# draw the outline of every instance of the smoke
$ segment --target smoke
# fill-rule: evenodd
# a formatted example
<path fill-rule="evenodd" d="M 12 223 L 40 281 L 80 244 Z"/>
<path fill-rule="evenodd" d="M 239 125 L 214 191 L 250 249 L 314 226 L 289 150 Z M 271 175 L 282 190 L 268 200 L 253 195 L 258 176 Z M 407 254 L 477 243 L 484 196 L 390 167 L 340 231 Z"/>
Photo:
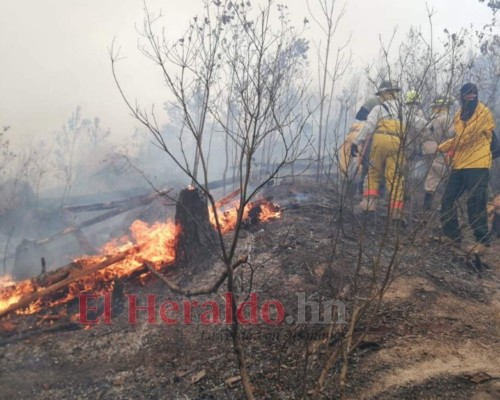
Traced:
<path fill-rule="evenodd" d="M 55 240 L 50 239 L 69 227 L 78 225 L 97 216 L 100 212 L 73 213 L 65 211 L 66 206 L 116 201 L 153 192 L 156 188 L 177 187 L 185 183 L 164 152 L 157 148 L 146 131 L 137 129 L 128 135 L 122 135 L 119 140 L 112 137 L 110 130 L 104 127 L 105 121 L 98 117 L 88 118 L 79 106 L 64 123 L 52 132 L 35 139 L 24 146 L 11 146 L 5 131 L 0 139 L 0 259 L 6 258 L 0 265 L 0 273 L 12 273 L 20 279 L 41 273 L 41 257 L 45 258 L 48 270 L 70 262 L 76 257 L 87 254 L 90 248 L 97 248 L 112 238 L 112 235 L 126 234 L 129 220 L 126 212 L 90 227 L 85 228 L 75 234 L 61 235 Z"/>

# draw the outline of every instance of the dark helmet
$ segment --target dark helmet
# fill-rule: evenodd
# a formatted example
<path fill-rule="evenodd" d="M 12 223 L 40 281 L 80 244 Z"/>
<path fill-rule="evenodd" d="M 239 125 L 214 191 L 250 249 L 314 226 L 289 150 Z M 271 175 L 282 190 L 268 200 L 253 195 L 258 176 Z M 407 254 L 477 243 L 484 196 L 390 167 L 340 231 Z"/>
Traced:
<path fill-rule="evenodd" d="M 385 92 L 397 92 L 401 91 L 401 90 L 396 83 L 388 80 L 383 80 L 380 85 L 377 92 L 375 94 L 378 96 Z"/>

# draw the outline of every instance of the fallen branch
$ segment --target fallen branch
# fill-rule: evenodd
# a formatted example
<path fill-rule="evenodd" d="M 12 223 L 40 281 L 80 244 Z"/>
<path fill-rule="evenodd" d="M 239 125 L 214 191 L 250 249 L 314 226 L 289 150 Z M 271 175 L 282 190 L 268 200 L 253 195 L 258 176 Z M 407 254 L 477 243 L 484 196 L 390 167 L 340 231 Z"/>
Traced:
<path fill-rule="evenodd" d="M 215 207 L 218 208 L 219 208 L 227 204 L 232 201 L 235 197 L 239 195 L 241 191 L 241 189 L 238 189 L 236 190 L 224 197 L 220 200 L 216 202 Z"/>
<path fill-rule="evenodd" d="M 101 211 L 113 209 L 118 207 L 129 206 L 134 207 L 138 205 L 144 204 L 144 202 L 148 202 L 152 199 L 165 194 L 169 191 L 162 191 L 157 193 L 136 196 L 123 200 L 118 200 L 107 202 L 96 203 L 92 204 L 78 205 L 67 206 L 63 207 L 63 211 L 74 212 L 82 212 Z"/>
<path fill-rule="evenodd" d="M 37 241 L 36 244 L 46 244 L 58 238 L 70 233 L 73 233 L 86 227 L 94 225 L 98 223 L 106 220 L 130 210 L 137 207 L 146 205 L 152 202 L 159 195 L 155 192 L 154 194 L 128 205 L 117 208 L 112 210 L 93 218 L 83 222 L 77 225 L 70 227 L 51 236 Z M 172 190 L 161 192 L 162 195 L 165 195 Z"/>
<path fill-rule="evenodd" d="M 66 278 L 74 271 L 83 267 L 78 261 L 74 261 L 70 263 L 55 270 L 44 273 L 32 279 L 34 283 L 37 287 L 47 287 L 52 285 Z"/>
<path fill-rule="evenodd" d="M 124 252 L 110 257 L 104 261 L 88 269 L 75 269 L 71 271 L 67 278 L 59 281 L 50 286 L 42 288 L 35 292 L 25 295 L 16 303 L 11 305 L 4 310 L 0 312 L 0 318 L 7 316 L 13 312 L 26 307 L 41 298 L 56 292 L 67 286 L 71 283 L 77 281 L 82 278 L 123 260 L 131 254 L 138 250 L 139 246 L 135 246 Z"/>
<path fill-rule="evenodd" d="M 162 274 L 155 269 L 149 262 L 145 262 L 145 266 L 151 273 L 165 284 L 172 292 L 180 294 L 189 297 L 210 294 L 216 292 L 218 289 L 224 282 L 227 278 L 228 274 L 227 271 L 223 272 L 216 282 L 210 285 L 207 285 L 201 288 L 192 290 L 182 288 L 177 285 L 169 280 Z M 233 265 L 233 269 L 236 269 L 237 267 L 247 263 L 248 257 L 249 256 L 245 256 L 240 259 Z"/>
<path fill-rule="evenodd" d="M 158 193 L 154 193 L 148 196 L 139 198 L 134 198 L 134 201 L 123 202 L 123 204 L 119 207 L 115 207 L 107 212 L 76 225 L 68 227 L 50 236 L 38 240 L 34 242 L 37 245 L 45 245 L 54 241 L 68 234 L 72 234 L 79 235 L 79 233 L 82 229 L 96 224 L 138 207 L 147 205 L 155 200 L 159 196 L 164 196 L 174 189 L 169 189 Z M 5 262 L 15 257 L 16 253 L 12 253 L 5 256 L 3 261 Z"/>

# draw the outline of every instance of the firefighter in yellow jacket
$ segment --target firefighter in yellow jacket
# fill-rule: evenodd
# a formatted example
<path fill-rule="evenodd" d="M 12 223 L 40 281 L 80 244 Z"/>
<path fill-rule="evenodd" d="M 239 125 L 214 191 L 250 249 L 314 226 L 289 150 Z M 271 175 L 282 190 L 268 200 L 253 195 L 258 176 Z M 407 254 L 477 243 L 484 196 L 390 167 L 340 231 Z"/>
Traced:
<path fill-rule="evenodd" d="M 366 169 L 363 160 L 357 160 L 351 156 L 351 147 L 353 142 L 359 135 L 371 110 L 380 103 L 377 97 L 374 96 L 368 99 L 360 108 L 357 113 L 344 142 L 339 149 L 339 168 L 343 176 L 349 181 L 356 179 L 359 174 L 363 178 L 367 174 L 368 166 L 368 162 L 366 162 Z M 360 188 L 360 193 L 362 192 L 362 188 Z"/>
<path fill-rule="evenodd" d="M 428 167 L 428 170 L 424 185 L 425 194 L 424 196 L 423 209 L 427 211 L 431 210 L 433 199 L 438 188 L 444 181 L 445 176 L 447 172 L 447 168 L 444 157 L 441 153 L 437 151 L 440 144 L 454 136 L 453 123 L 453 116 L 450 111 L 453 101 L 445 95 L 436 98 L 431 106 L 432 114 L 430 129 L 426 131 L 423 137 L 422 149 L 422 153 Z"/>
<path fill-rule="evenodd" d="M 460 96 L 461 108 L 454 117 L 454 126 L 455 136 L 438 146 L 438 150 L 446 154 L 451 161 L 452 170 L 447 182 L 441 205 L 441 218 L 443 225 L 443 233 L 447 238 L 457 245 L 461 244 L 462 237 L 457 217 L 456 202 L 463 193 L 468 192 L 467 208 L 469 223 L 474 234 L 476 243 L 466 251 L 480 253 L 485 251 L 491 240 L 491 235 L 488 230 L 487 217 L 487 192 L 490 168 L 492 163 L 491 147 L 492 135 L 495 125 L 492 114 L 486 106 L 478 101 L 478 91 L 476 85 L 467 82 L 460 90 Z"/>
<path fill-rule="evenodd" d="M 370 165 L 360 208 L 364 211 L 376 211 L 380 182 L 384 176 L 390 196 L 390 215 L 392 219 L 401 219 L 404 205 L 404 183 L 403 168 L 404 152 L 401 145 L 404 132 L 401 125 L 401 111 L 396 97 L 401 88 L 389 81 L 383 81 L 376 94 L 379 98 L 381 104 L 374 107 L 368 116 L 365 124 L 361 132 L 352 145 L 353 154 L 356 154 L 358 146 L 366 142 L 373 136 L 371 151 L 369 157 Z"/>

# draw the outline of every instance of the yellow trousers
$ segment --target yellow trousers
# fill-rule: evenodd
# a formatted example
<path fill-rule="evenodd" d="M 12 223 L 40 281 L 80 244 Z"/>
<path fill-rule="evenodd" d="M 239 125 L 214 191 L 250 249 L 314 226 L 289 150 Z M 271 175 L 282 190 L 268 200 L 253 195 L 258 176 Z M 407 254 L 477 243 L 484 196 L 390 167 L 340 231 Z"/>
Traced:
<path fill-rule="evenodd" d="M 385 179 L 386 185 L 390 198 L 390 209 L 399 209 L 403 208 L 404 192 L 404 177 L 403 170 L 404 158 L 403 149 L 400 148 L 400 139 L 396 136 L 387 134 L 377 133 L 373 137 L 372 146 L 369 158 L 370 162 L 368 174 L 365 184 L 364 196 L 374 197 L 379 195 L 379 185 L 383 176 Z"/>

